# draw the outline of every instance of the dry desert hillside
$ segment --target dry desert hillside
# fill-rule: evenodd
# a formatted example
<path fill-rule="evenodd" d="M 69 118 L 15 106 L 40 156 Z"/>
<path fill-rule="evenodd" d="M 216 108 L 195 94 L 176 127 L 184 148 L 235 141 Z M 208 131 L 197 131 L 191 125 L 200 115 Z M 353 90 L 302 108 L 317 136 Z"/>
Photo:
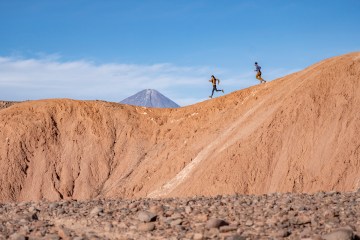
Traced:
<path fill-rule="evenodd" d="M 303 70 L 268 83 L 259 85 L 194 105 L 177 109 L 153 109 L 100 101 L 79 101 L 64 99 L 29 101 L 8 106 L 0 110 L 0 202 L 71 199 L 161 197 L 180 197 L 239 193 L 246 194 L 256 194 L 282 192 L 350 191 L 357 190 L 360 186 L 360 53 L 356 52 L 322 61 Z"/>

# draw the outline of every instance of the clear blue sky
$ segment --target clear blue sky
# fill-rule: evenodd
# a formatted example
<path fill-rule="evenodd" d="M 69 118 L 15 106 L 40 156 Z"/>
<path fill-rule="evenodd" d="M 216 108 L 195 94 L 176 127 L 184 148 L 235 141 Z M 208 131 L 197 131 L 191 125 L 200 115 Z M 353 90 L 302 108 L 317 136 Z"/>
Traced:
<path fill-rule="evenodd" d="M 185 105 L 205 100 L 211 91 L 211 85 L 207 81 L 212 73 L 222 80 L 219 86 L 230 92 L 259 83 L 253 77 L 253 62 L 258 61 L 262 67 L 264 78 L 270 80 L 301 69 L 325 58 L 360 50 L 360 0 L 256 0 L 237 1 L 187 0 L 138 0 L 134 1 L 108 0 L 64 0 L 60 1 L 42 0 L 0 0 L 0 99 L 17 100 L 64 97 L 79 99 L 101 99 L 111 101 L 119 101 L 145 88 L 155 88 L 181 105 Z"/>

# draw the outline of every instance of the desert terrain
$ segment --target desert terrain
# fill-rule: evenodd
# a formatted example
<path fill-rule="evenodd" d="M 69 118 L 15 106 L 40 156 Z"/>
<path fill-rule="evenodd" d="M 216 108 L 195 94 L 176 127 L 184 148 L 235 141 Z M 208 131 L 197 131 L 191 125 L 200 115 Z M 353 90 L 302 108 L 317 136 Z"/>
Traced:
<path fill-rule="evenodd" d="M 172 198 L 127 200 L 123 199 L 103 199 L 83 201 L 70 200 L 9 203 L 0 205 L 0 239 L 51 239 L 55 240 L 64 239 L 86 240 L 91 239 L 222 239 L 230 240 L 263 239 L 342 240 L 359 239 L 360 225 L 360 193 L 320 192 L 315 194 L 277 193 L 262 195 L 222 195 L 211 197 Z"/>
<path fill-rule="evenodd" d="M 296 73 L 194 105 L 176 109 L 162 109 L 139 107 L 102 101 L 82 101 L 67 99 L 51 99 L 14 103 L 1 102 L 0 115 L 0 173 L 1 231 L 4 238 L 65 238 L 93 239 L 98 238 L 121 239 L 162 238 L 178 237 L 188 239 L 219 238 L 240 239 L 299 238 L 336 239 L 341 238 L 327 238 L 332 231 L 348 238 L 340 239 L 356 239 L 359 230 L 358 209 L 360 181 L 360 53 L 356 52 L 324 60 Z M 144 215 L 152 215 L 151 219 L 145 219 Z M 215 221 L 220 225 L 210 226 Z"/>

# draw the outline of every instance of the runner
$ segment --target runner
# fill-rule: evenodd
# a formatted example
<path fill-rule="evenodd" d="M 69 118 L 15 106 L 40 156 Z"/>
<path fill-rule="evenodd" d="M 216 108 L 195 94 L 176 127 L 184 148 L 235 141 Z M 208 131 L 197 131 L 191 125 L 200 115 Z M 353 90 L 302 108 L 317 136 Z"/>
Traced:
<path fill-rule="evenodd" d="M 214 91 L 222 91 L 224 94 L 224 90 L 218 90 L 217 87 L 216 82 L 217 80 L 219 85 L 220 84 L 220 80 L 215 78 L 214 75 L 212 75 L 210 80 L 208 81 L 212 83 L 213 87 L 212 93 L 210 97 L 209 95 L 209 98 L 212 98 L 214 93 Z"/>
<path fill-rule="evenodd" d="M 257 79 L 261 82 L 259 83 L 264 83 L 262 82 L 266 83 L 266 82 L 263 78 L 262 80 L 261 73 L 262 75 L 261 68 L 256 61 L 255 64 L 256 69 L 254 71 L 258 72 L 257 73 L 256 75 L 256 79 Z"/>

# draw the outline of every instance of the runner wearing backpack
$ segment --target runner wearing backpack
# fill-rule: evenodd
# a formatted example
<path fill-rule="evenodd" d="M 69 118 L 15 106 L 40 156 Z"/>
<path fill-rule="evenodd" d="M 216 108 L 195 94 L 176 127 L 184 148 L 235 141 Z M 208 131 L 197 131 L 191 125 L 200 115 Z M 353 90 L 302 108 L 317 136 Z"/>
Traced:
<path fill-rule="evenodd" d="M 266 82 L 263 78 L 262 80 L 261 73 L 262 75 L 261 68 L 256 61 L 255 64 L 256 69 L 254 71 L 258 72 L 257 73 L 256 76 L 256 80 L 257 78 L 260 82 L 261 83 L 266 83 Z"/>

